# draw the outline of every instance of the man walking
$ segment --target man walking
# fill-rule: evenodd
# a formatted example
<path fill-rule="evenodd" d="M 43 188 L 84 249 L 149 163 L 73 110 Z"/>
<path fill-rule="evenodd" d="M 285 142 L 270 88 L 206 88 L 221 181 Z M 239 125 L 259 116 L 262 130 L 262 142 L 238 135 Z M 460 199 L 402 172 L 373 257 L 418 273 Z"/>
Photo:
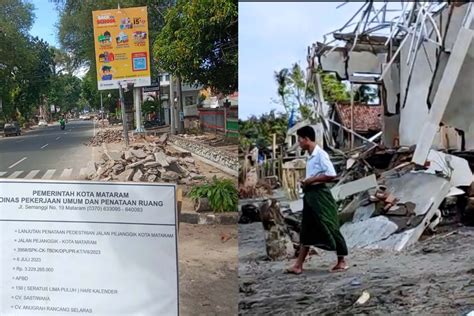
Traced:
<path fill-rule="evenodd" d="M 347 247 L 344 238 L 340 232 L 339 227 L 339 222 L 336 203 L 326 183 L 331 181 L 336 177 L 336 173 L 327 153 L 315 143 L 315 130 L 310 126 L 304 126 L 297 131 L 299 146 L 310 153 L 306 167 L 306 177 L 301 182 L 304 194 L 303 205 L 303 212 L 300 236 L 300 250 L 299 255 L 295 263 L 291 268 L 287 269 L 287 273 L 297 274 L 301 274 L 303 270 L 303 264 L 309 251 L 309 247 L 313 246 L 330 251 L 336 251 L 337 257 L 337 262 L 330 272 L 339 272 L 349 269 L 345 257 L 348 253 Z"/>

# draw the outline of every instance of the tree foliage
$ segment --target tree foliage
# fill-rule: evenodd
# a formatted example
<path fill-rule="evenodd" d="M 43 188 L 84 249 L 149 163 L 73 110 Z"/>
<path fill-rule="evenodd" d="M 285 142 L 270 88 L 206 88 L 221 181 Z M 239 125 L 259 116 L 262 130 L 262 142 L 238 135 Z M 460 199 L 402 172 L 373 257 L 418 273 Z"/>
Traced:
<path fill-rule="evenodd" d="M 350 99 L 350 95 L 348 90 L 346 86 L 342 82 L 338 80 L 334 74 L 330 73 L 324 73 L 320 72 L 321 74 L 322 88 L 324 95 L 325 101 L 331 104 L 338 102 L 349 101 Z"/>
<path fill-rule="evenodd" d="M 240 146 L 239 150 L 246 153 L 252 146 L 256 146 L 260 148 L 265 148 L 271 145 L 272 143 L 273 134 L 276 134 L 276 140 L 277 144 L 282 144 L 285 142 L 287 127 L 288 129 L 288 115 L 285 113 L 278 113 L 273 109 L 269 113 L 265 113 L 259 116 L 252 116 L 246 120 L 239 120 Z"/>
<path fill-rule="evenodd" d="M 153 46 L 155 59 L 157 60 L 159 67 L 173 74 L 178 75 L 186 82 L 197 82 L 216 91 L 228 94 L 237 90 L 237 61 L 238 57 L 237 40 L 238 25 L 237 20 L 237 2 L 233 0 L 204 0 L 196 1 L 178 0 L 177 4 L 168 10 L 165 17 L 165 24 Z"/>
<path fill-rule="evenodd" d="M 305 73 L 301 68 L 299 64 L 295 63 L 291 69 L 284 68 L 274 73 L 274 77 L 277 84 L 277 95 L 278 93 L 280 103 L 288 114 L 295 110 L 299 111 L 299 116 L 303 119 L 310 118 L 312 114 L 314 91 L 314 87 L 311 85 L 307 85 L 305 79 Z"/>

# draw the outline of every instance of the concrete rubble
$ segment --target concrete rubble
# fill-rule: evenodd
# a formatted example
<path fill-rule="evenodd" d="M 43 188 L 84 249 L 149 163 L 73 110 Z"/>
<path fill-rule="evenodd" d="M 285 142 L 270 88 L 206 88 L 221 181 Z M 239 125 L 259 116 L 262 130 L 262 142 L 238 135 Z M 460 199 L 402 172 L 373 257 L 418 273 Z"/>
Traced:
<path fill-rule="evenodd" d="M 86 174 L 81 175 L 83 179 L 99 181 L 119 181 L 124 182 L 128 181 L 141 182 L 167 182 L 188 185 L 194 185 L 202 183 L 204 177 L 200 175 L 194 159 L 191 156 L 191 152 L 171 152 L 166 147 L 166 137 L 162 137 L 155 142 L 137 143 L 122 152 L 113 151 L 104 153 L 102 159 L 99 163 L 89 163 L 88 170 Z"/>
<path fill-rule="evenodd" d="M 308 48 L 307 84 L 316 87 L 315 102 L 315 121 L 323 122 L 325 130 L 317 144 L 324 144 L 338 172 L 337 183 L 333 184 L 331 190 L 339 204 L 340 218 L 343 223 L 341 230 L 350 247 L 400 251 L 416 243 L 426 230 L 434 231 L 438 225 L 455 217 L 474 224 L 474 192 L 473 188 L 474 146 L 474 96 L 472 92 L 474 87 L 474 5 L 469 2 L 433 3 L 403 3 L 398 19 L 386 20 L 387 4 L 375 11 L 373 1 L 368 1 L 341 29 L 326 35 L 323 43 L 317 42 Z M 328 110 L 332 106 L 325 101 L 320 82 L 319 70 L 334 74 L 341 80 L 348 80 L 350 84 L 367 84 L 377 86 L 380 93 L 382 132 L 375 135 L 361 135 L 347 127 L 343 129 L 351 136 L 350 148 L 339 148 L 334 139 L 332 129 L 339 128 Z M 289 195 L 288 206 L 281 209 L 290 230 L 296 233 L 303 203 L 297 192 Z M 285 161 L 285 168 L 302 169 L 301 160 Z M 353 19 L 359 19 L 355 30 L 347 31 L 348 26 Z M 377 31 L 388 30 L 388 34 L 382 35 Z M 354 136 L 360 143 L 355 147 Z M 294 150 L 298 145 L 288 144 Z M 329 34 L 335 39 L 328 41 Z"/>
<path fill-rule="evenodd" d="M 118 129 L 103 129 L 105 130 L 101 130 L 89 141 L 90 142 L 86 145 L 95 147 L 100 146 L 104 143 L 119 143 L 123 141 L 123 137 L 122 130 Z"/>

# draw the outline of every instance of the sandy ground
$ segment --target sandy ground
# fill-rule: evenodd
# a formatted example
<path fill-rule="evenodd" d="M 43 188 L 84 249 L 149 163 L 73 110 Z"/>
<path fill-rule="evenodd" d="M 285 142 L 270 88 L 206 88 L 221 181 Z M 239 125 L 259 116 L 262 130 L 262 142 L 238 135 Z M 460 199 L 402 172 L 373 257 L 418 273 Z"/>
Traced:
<path fill-rule="evenodd" d="M 180 314 L 184 316 L 191 315 L 195 316 L 204 315 L 208 316 L 217 315 L 237 315 L 238 307 L 238 275 L 237 271 L 238 259 L 237 225 L 195 225 L 180 223 L 179 240 L 180 298 Z M 237 184 L 237 178 L 227 174 L 214 167 L 195 159 L 200 174 L 210 178 L 215 175 L 220 178 L 234 179 Z M 193 204 L 190 199 L 183 197 L 183 211 L 193 211 Z M 107 144 L 109 151 L 122 149 L 122 144 Z M 181 186 L 186 193 L 191 187 Z M 97 147 L 98 157 L 100 157 L 101 147 Z M 222 242 L 222 237 L 227 240 Z"/>
<path fill-rule="evenodd" d="M 265 246 L 261 222 L 245 225 L 239 225 L 239 315 L 246 315 L 379 315 L 465 315 L 474 309 L 474 227 L 456 227 L 450 235 L 443 233 L 420 242 L 401 253 L 361 250 L 352 250 L 349 257 L 350 269 L 344 273 L 333 274 L 328 272 L 335 260 L 334 253 L 325 252 L 311 257 L 305 267 L 305 273 L 299 276 L 283 274 L 284 269 L 292 262 L 270 262 L 265 260 Z M 370 299 L 363 305 L 354 304 L 364 291 L 370 292 Z"/>
<path fill-rule="evenodd" d="M 204 315 L 208 316 L 217 315 L 237 315 L 238 296 L 237 257 L 238 248 L 237 237 L 237 227 L 233 225 L 201 225 L 181 224 L 179 235 L 180 294 L 180 312 L 182 316 L 193 315 Z M 223 236 L 231 238 L 224 242 L 220 239 Z"/>

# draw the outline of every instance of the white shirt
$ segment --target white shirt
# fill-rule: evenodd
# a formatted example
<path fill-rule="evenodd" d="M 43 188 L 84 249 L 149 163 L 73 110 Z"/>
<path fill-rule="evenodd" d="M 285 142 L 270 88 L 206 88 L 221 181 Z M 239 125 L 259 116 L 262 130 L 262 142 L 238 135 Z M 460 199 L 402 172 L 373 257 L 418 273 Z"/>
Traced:
<path fill-rule="evenodd" d="M 306 164 L 306 178 L 318 175 L 335 176 L 337 175 L 328 154 L 323 149 L 316 145 L 313 151 L 309 157 Z"/>

